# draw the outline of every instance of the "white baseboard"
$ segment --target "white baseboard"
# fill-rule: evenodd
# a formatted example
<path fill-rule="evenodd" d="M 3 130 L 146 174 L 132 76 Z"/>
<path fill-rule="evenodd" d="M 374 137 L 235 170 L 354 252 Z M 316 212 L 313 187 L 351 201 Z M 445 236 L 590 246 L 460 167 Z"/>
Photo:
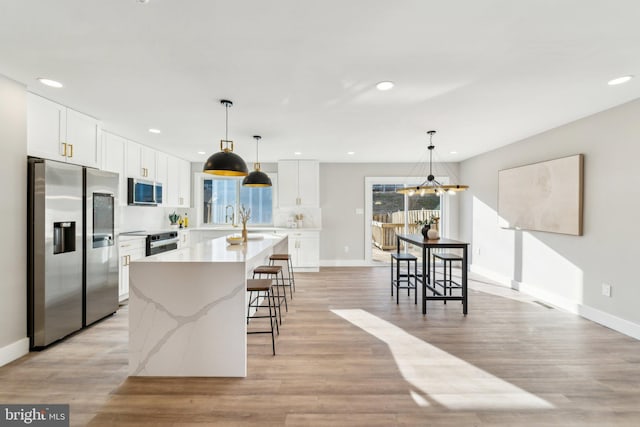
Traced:
<path fill-rule="evenodd" d="M 320 267 L 363 267 L 378 266 L 382 265 L 379 263 L 367 262 L 361 259 L 354 259 L 350 260 L 320 260 Z"/>
<path fill-rule="evenodd" d="M 514 289 L 543 301 L 564 310 L 580 316 L 638 340 L 640 340 L 640 325 L 591 307 L 579 303 L 554 294 L 529 284 L 518 282 L 498 273 L 477 265 L 471 265 L 471 271 L 494 281 L 503 286 Z"/>
<path fill-rule="evenodd" d="M 578 309 L 578 314 L 583 317 L 607 327 L 636 339 L 640 341 L 640 325 L 599 310 L 586 306 L 581 305 Z"/>
<path fill-rule="evenodd" d="M 0 348 L 0 367 L 5 365 L 29 353 L 29 338 L 24 338 L 10 344 Z"/>

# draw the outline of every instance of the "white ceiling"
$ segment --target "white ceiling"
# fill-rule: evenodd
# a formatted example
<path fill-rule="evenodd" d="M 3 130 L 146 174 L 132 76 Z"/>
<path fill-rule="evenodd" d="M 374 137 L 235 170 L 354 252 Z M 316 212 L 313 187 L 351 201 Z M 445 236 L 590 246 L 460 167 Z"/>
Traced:
<path fill-rule="evenodd" d="M 640 3 L 636 0 L 448 0 L 406 0 L 395 2 L 384 0 L 258 0 L 230 1 L 208 0 L 150 0 L 146 5 L 134 0 L 0 0 L 0 73 L 26 84 L 29 90 L 101 119 L 105 129 L 193 161 L 205 161 L 196 151 L 214 152 L 224 136 L 224 109 L 218 101 L 225 97 L 235 102 L 229 113 L 229 137 L 235 141 L 236 152 L 252 163 L 255 151 L 252 135 L 261 134 L 261 162 L 293 157 L 294 152 L 326 162 L 414 162 L 426 155 L 427 129 L 439 130 L 434 139 L 436 160 L 458 161 L 628 101 L 640 97 L 640 77 L 620 86 L 607 86 L 608 79 L 640 72 Z M 35 80 L 43 76 L 65 83 L 62 89 L 47 88 Z M 392 79 L 397 86 L 387 93 L 375 90 L 376 82 Z M 162 129 L 161 136 L 146 132 L 150 127 Z"/>

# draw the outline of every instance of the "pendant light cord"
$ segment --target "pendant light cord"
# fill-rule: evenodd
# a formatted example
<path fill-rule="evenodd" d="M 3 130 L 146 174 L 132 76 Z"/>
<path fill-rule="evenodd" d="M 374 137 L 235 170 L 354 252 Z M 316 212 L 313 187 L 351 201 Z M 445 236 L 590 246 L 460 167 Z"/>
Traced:
<path fill-rule="evenodd" d="M 429 164 L 429 175 L 433 175 L 432 170 L 432 163 L 433 147 L 434 149 L 432 142 L 433 133 L 430 133 L 430 138 L 429 153 L 430 157 Z"/>
<path fill-rule="evenodd" d="M 225 104 L 225 140 L 228 141 L 228 114 L 229 104 Z"/>

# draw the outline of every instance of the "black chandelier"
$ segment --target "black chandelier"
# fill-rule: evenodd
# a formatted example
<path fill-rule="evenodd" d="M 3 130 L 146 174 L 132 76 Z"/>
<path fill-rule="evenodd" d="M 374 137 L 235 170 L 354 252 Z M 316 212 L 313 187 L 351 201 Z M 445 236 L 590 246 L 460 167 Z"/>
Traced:
<path fill-rule="evenodd" d="M 432 168 L 432 157 L 435 147 L 432 142 L 433 135 L 437 132 L 435 130 L 431 130 L 426 133 L 429 135 L 429 144 L 428 148 L 429 152 L 429 174 L 424 182 L 418 186 L 407 187 L 398 189 L 396 191 L 397 193 L 406 194 L 412 196 L 417 194 L 421 195 L 432 194 L 454 194 L 460 191 L 464 191 L 469 188 L 467 185 L 448 185 L 442 184 L 435 179 Z"/>

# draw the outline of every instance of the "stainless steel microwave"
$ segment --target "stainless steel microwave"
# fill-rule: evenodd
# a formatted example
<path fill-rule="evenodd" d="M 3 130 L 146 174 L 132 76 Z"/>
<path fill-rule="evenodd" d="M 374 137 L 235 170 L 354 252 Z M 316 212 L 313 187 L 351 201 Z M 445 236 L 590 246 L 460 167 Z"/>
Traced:
<path fill-rule="evenodd" d="M 162 203 L 162 184 L 157 182 L 142 180 L 134 178 L 128 178 L 128 205 L 136 205 L 155 206 Z"/>

